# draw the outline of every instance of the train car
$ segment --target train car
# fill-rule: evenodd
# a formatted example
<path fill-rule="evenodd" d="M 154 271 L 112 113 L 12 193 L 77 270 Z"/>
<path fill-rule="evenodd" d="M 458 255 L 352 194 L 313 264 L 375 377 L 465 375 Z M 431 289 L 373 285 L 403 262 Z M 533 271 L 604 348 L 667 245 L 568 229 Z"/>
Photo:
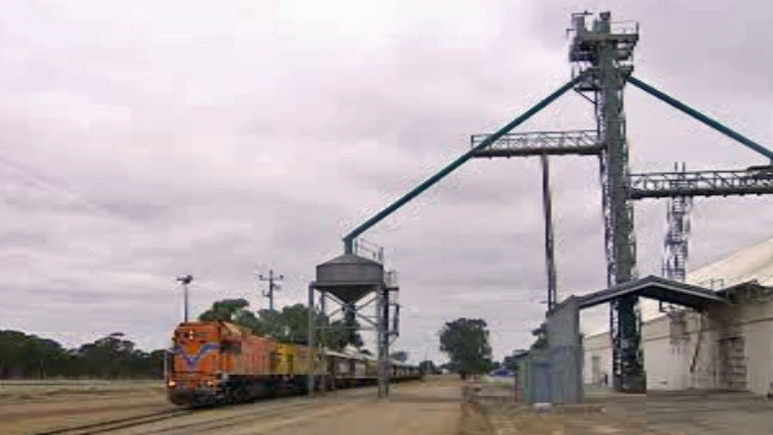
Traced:
<path fill-rule="evenodd" d="M 324 365 L 323 372 L 325 375 L 326 388 L 332 390 L 350 387 L 349 381 L 352 376 L 354 367 L 351 360 L 351 356 L 340 352 L 330 351 L 326 351 L 324 355 Z"/>
<path fill-rule="evenodd" d="M 370 360 L 362 355 L 356 354 L 349 354 L 338 352 L 326 351 L 325 356 L 326 360 L 326 367 L 324 373 L 326 384 L 329 388 L 348 388 L 369 385 L 375 383 L 376 379 L 376 361 Z"/>
<path fill-rule="evenodd" d="M 272 373 L 276 381 L 276 389 L 282 390 L 305 391 L 307 386 L 307 376 L 314 370 L 313 363 L 316 358 L 316 352 L 306 346 L 286 343 L 275 343 L 273 372 Z"/>
<path fill-rule="evenodd" d="M 173 340 L 173 356 L 170 371 L 167 375 L 167 389 L 169 400 L 173 403 L 182 405 L 224 402 L 245 400 L 267 394 L 271 391 L 274 381 L 272 356 L 274 352 L 275 344 L 273 340 L 251 334 L 238 326 L 223 322 L 191 322 L 180 324 L 175 330 Z"/>
<path fill-rule="evenodd" d="M 375 384 L 377 377 L 377 360 L 360 354 L 353 355 L 339 352 L 324 351 L 324 358 L 315 351 L 304 345 L 277 342 L 270 338 L 257 336 L 246 329 L 226 322 L 183 322 L 174 330 L 172 362 L 168 367 L 166 387 L 169 400 L 176 405 L 199 405 L 242 402 L 261 397 L 271 396 L 283 391 L 306 392 L 309 375 L 314 377 L 317 388 L 332 389 L 354 387 Z M 390 377 L 395 381 L 414 378 L 419 369 L 395 362 L 391 364 Z"/>
<path fill-rule="evenodd" d="M 395 380 L 397 382 L 402 381 L 413 380 L 417 380 L 423 378 L 423 372 L 416 366 L 415 366 L 397 361 L 391 361 L 390 364 L 391 369 L 390 378 Z"/>
<path fill-rule="evenodd" d="M 361 367 L 358 371 L 358 379 L 362 380 L 369 379 L 378 379 L 378 360 L 371 358 L 361 358 L 358 362 L 358 367 Z"/>

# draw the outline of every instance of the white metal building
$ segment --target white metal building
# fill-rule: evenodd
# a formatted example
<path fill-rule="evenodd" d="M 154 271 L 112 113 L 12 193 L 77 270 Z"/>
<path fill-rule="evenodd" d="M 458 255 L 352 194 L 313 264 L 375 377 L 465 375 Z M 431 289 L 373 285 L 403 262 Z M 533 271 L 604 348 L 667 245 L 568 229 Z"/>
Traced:
<path fill-rule="evenodd" d="M 648 390 L 713 389 L 747 390 L 760 395 L 773 394 L 773 237 L 763 243 L 740 251 L 722 260 L 702 268 L 688 276 L 688 283 L 722 289 L 717 292 L 729 298 L 731 305 L 711 307 L 705 314 L 683 309 L 666 315 L 659 311 L 657 302 L 642 299 L 642 341 Z M 602 385 L 606 378 L 611 385 L 611 346 L 609 332 L 585 336 L 583 343 L 584 351 L 583 377 L 587 385 Z"/>

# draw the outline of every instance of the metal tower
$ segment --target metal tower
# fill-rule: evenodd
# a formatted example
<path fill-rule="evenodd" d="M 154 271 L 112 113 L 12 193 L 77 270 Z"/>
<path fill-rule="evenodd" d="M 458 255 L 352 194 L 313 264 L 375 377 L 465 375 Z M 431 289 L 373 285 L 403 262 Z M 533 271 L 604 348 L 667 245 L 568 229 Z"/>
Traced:
<path fill-rule="evenodd" d="M 667 223 L 668 227 L 664 243 L 664 257 L 662 267 L 662 276 L 675 281 L 685 282 L 686 278 L 686 264 L 689 256 L 688 245 L 688 240 L 690 232 L 690 213 L 692 206 L 692 197 L 686 196 L 676 196 L 669 200 L 667 216 Z M 675 164 L 675 171 L 685 174 L 685 167 L 682 163 L 681 171 L 678 165 Z"/>
<path fill-rule="evenodd" d="M 633 222 L 633 206 L 627 195 L 628 161 L 628 152 L 623 104 L 623 88 L 633 69 L 633 50 L 639 38 L 638 24 L 616 24 L 613 30 L 609 12 L 602 12 L 589 29 L 585 21 L 587 13 L 572 14 L 574 37 L 571 44 L 569 58 L 573 65 L 573 74 L 583 74 L 584 78 L 574 89 L 584 95 L 595 104 L 598 140 L 602 144 L 600 160 L 606 256 L 607 260 L 607 283 L 610 287 L 636 279 L 636 246 Z M 614 301 L 610 311 L 610 331 L 612 335 L 614 384 L 616 389 L 633 390 L 644 390 L 645 384 L 642 355 L 639 349 L 640 333 L 640 321 L 637 296 L 627 296 Z"/>
<path fill-rule="evenodd" d="M 688 240 L 690 232 L 690 214 L 693 198 L 689 196 L 676 196 L 669 199 L 667 209 L 667 231 L 664 240 L 664 252 L 661 275 L 668 279 L 680 282 L 686 282 L 686 267 L 689 254 L 688 247 Z M 659 311 L 665 313 L 670 319 L 669 333 L 671 345 L 680 345 L 689 340 L 687 332 L 686 308 L 672 304 L 659 301 Z M 684 183 L 685 163 L 681 167 L 675 162 L 674 171 L 682 174 L 681 178 Z"/>
<path fill-rule="evenodd" d="M 366 252 L 359 243 L 357 253 L 348 253 L 317 266 L 316 281 L 309 284 L 308 293 L 309 316 L 308 321 L 308 345 L 318 351 L 320 356 L 316 360 L 319 364 L 315 369 L 316 376 L 308 376 L 308 394 L 313 395 L 320 385 L 316 381 L 322 382 L 321 389 L 325 389 L 326 375 L 319 370 L 325 363 L 325 348 L 316 342 L 317 332 L 329 329 L 330 325 L 320 324 L 317 312 L 324 318 L 342 317 L 347 327 L 353 334 L 357 330 L 370 330 L 376 333 L 378 365 L 378 398 L 386 398 L 389 394 L 389 384 L 390 372 L 389 349 L 391 344 L 399 335 L 399 314 L 400 306 L 397 300 L 399 289 L 396 270 L 385 271 L 383 264 L 383 248 L 368 252 L 377 252 L 380 260 L 374 260 L 357 254 Z M 365 326 L 357 326 L 347 320 L 356 318 L 364 321 Z M 316 292 L 319 292 L 319 309 L 315 309 Z M 327 302 L 331 302 L 336 309 L 328 311 Z M 375 312 L 367 313 L 375 308 Z"/>
<path fill-rule="evenodd" d="M 647 198 L 682 198 L 682 206 L 692 197 L 761 194 L 773 194 L 773 166 L 760 166 L 739 170 L 682 171 L 641 174 L 629 174 L 623 95 L 625 84 L 629 83 L 680 111 L 773 161 L 773 152 L 750 139 L 632 76 L 633 66 L 633 51 L 639 38 L 637 22 L 612 23 L 609 11 L 599 14 L 590 27 L 586 23 L 587 13 L 572 14 L 573 36 L 569 56 L 573 66 L 571 80 L 494 133 L 472 135 L 471 149 L 344 236 L 344 252 L 350 255 L 354 253 L 357 237 L 445 177 L 472 158 L 500 158 L 558 155 L 599 156 L 603 204 L 605 247 L 607 263 L 607 282 L 610 287 L 636 279 L 636 248 L 632 201 Z M 613 382 L 616 389 L 630 392 L 643 391 L 646 385 L 640 341 L 640 317 L 637 298 L 628 296 L 614 301 L 610 311 L 610 329 L 613 340 Z M 570 90 L 574 90 L 594 105 L 597 123 L 594 130 L 509 133 Z M 546 230 L 546 253 L 550 278 L 551 248 L 552 236 Z M 545 203 L 546 229 L 550 223 L 549 204 Z M 549 284 L 551 299 L 556 295 Z"/>

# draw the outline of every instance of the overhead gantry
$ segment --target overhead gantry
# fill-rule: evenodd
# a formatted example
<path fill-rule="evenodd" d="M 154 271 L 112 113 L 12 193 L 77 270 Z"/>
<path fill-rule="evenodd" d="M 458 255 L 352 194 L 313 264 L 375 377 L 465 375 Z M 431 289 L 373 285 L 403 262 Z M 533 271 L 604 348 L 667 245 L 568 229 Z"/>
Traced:
<path fill-rule="evenodd" d="M 357 237 L 473 158 L 501 158 L 539 156 L 546 162 L 547 156 L 572 155 L 595 156 L 599 158 L 607 267 L 607 286 L 612 288 L 636 279 L 636 247 L 634 225 L 633 200 L 648 198 L 773 194 L 772 151 L 633 76 L 633 51 L 639 38 L 638 23 L 612 23 L 610 12 L 602 12 L 589 27 L 586 23 L 587 13 L 572 14 L 572 41 L 569 58 L 573 65 L 573 79 L 493 134 L 472 135 L 470 149 L 410 191 L 357 227 L 343 238 L 345 254 L 352 254 Z M 767 158 L 765 165 L 744 170 L 651 173 L 631 174 L 629 170 L 623 92 L 627 82 Z M 613 380 L 615 388 L 622 391 L 643 391 L 645 387 L 637 294 L 625 293 L 611 299 L 610 320 L 613 342 Z M 574 90 L 592 103 L 596 117 L 596 128 L 566 131 L 510 133 L 516 128 L 570 90 Z"/>

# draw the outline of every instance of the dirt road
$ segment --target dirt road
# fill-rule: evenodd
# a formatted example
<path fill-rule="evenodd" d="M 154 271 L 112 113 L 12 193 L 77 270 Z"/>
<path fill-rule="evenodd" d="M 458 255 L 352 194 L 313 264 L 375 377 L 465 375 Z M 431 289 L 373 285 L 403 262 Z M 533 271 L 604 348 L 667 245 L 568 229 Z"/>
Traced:
<path fill-rule="evenodd" d="M 310 412 L 309 416 L 300 415 L 291 423 L 272 427 L 271 433 L 277 435 L 321 434 L 406 435 L 451 435 L 456 434 L 459 421 L 460 399 L 460 384 L 455 381 L 430 381 L 422 383 L 404 384 L 393 387 L 389 400 L 380 401 L 374 397 L 372 392 L 367 396 L 356 401 L 344 400 L 337 400 L 338 404 L 327 409 L 323 408 Z M 254 433 L 245 428 L 245 431 L 236 433 Z"/>

